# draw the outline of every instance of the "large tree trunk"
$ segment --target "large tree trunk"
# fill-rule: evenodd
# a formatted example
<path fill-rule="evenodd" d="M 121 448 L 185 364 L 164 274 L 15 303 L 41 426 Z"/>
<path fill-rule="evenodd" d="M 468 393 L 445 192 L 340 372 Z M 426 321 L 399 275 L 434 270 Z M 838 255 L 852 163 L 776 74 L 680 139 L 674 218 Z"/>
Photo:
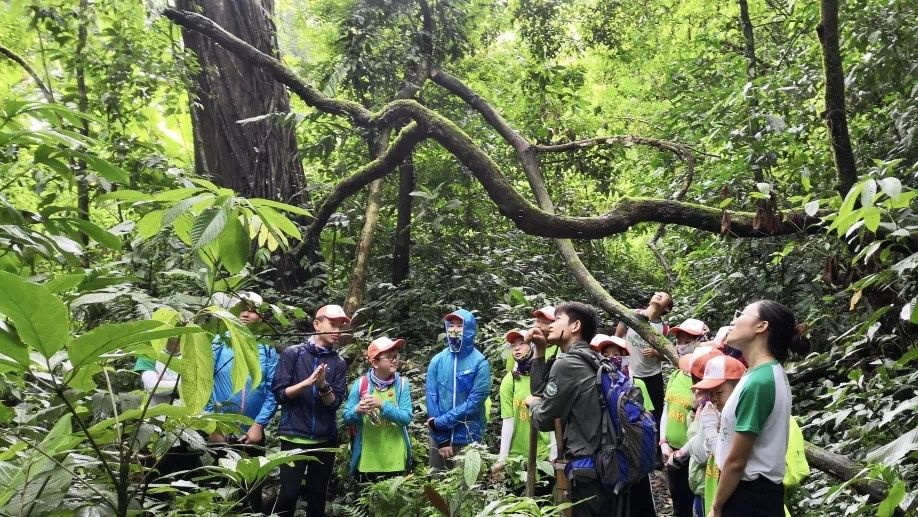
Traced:
<path fill-rule="evenodd" d="M 197 57 L 200 69 L 193 77 L 191 105 L 196 171 L 199 175 L 211 177 L 217 184 L 233 189 L 244 196 L 270 199 L 298 205 L 305 204 L 304 175 L 293 125 L 282 119 L 290 110 L 289 95 L 285 87 L 264 70 L 254 67 L 195 31 L 183 30 L 184 43 Z M 176 0 L 179 8 L 200 12 L 243 40 L 271 56 L 278 56 L 275 27 L 271 19 L 274 7 L 274 0 Z M 297 254 L 283 255 L 277 263 L 277 287 L 284 289 L 295 287 L 305 276 Z"/>
<path fill-rule="evenodd" d="M 410 268 L 411 231 L 412 213 L 412 198 L 411 194 L 415 189 L 416 181 L 413 158 L 409 156 L 399 170 L 399 186 L 397 210 L 397 223 L 394 238 L 392 276 L 392 285 L 398 285 L 408 279 Z"/>

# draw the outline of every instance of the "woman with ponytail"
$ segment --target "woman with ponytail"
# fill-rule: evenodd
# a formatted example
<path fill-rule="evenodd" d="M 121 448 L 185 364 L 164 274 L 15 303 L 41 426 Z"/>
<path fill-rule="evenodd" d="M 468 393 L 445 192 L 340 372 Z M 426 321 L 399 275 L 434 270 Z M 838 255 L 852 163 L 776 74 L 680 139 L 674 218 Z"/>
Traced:
<path fill-rule="evenodd" d="M 782 304 L 769 300 L 760 300 L 735 313 L 732 329 L 726 337 L 726 344 L 741 351 L 748 364 L 748 369 L 726 402 L 721 415 L 720 431 L 714 453 L 715 460 L 721 472 L 709 517 L 752 516 L 779 517 L 785 514 L 783 506 L 785 465 L 791 409 L 790 387 L 782 365 L 792 352 L 805 355 L 809 349 L 804 326 L 797 323 L 792 312 Z"/>

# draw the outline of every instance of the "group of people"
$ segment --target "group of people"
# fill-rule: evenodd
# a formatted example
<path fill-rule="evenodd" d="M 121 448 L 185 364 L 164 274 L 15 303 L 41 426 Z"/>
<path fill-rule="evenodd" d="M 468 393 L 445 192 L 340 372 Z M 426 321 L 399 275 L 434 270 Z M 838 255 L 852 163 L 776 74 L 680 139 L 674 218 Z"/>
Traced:
<path fill-rule="evenodd" d="M 596 382 L 596 371 L 583 357 L 583 352 L 604 358 L 639 389 L 644 407 L 652 412 L 658 434 L 658 467 L 666 472 L 675 516 L 784 515 L 784 486 L 798 483 L 808 472 L 802 450 L 802 437 L 791 414 L 791 392 L 782 365 L 791 351 L 802 354 L 809 344 L 790 310 L 775 301 L 759 300 L 736 312 L 731 323 L 710 340 L 708 326 L 694 318 L 670 329 L 662 320 L 673 308 L 671 296 L 658 291 L 638 314 L 660 332 L 674 337 L 680 363 L 664 383 L 661 353 L 631 329 L 621 324 L 603 334 L 597 311 L 586 303 L 568 302 L 535 310 L 532 328 L 511 330 L 505 337 L 509 355 L 499 391 L 501 427 L 498 455 L 490 474 L 501 478 L 511 457 L 526 458 L 535 442 L 537 459 L 573 463 L 597 454 L 604 408 Z M 278 353 L 267 344 L 258 344 L 263 382 L 234 393 L 232 378 L 233 351 L 219 335 L 213 342 L 215 376 L 213 397 L 206 411 L 242 413 L 254 421 L 236 436 L 210 435 L 211 441 L 238 444 L 256 452 L 265 440 L 264 429 L 280 408 L 278 431 L 282 451 L 298 449 L 316 459 L 295 461 L 280 467 L 278 500 L 266 511 L 292 517 L 302 492 L 309 517 L 323 515 L 338 444 L 337 411 L 343 405 L 343 421 L 351 430 L 351 475 L 361 481 L 375 481 L 409 472 L 414 464 L 408 427 L 415 415 L 410 381 L 398 372 L 405 340 L 379 337 L 370 342 L 365 355 L 370 367 L 347 386 L 347 365 L 335 347 L 352 320 L 339 305 L 326 305 L 315 312 L 314 331 L 306 341 Z M 444 316 L 445 347 L 429 361 L 425 383 L 430 469 L 452 468 L 453 458 L 470 444 L 484 441 L 493 373 L 486 356 L 476 347 L 477 323 L 474 313 L 462 308 Z M 565 469 L 574 515 L 656 515 L 649 475 L 616 494 L 588 469 Z M 179 381 L 162 363 L 139 360 L 137 367 L 151 396 L 162 397 Z M 243 304 L 239 320 L 250 325 L 260 320 L 261 297 L 254 293 L 241 293 L 234 301 Z M 245 500 L 251 509 L 261 512 L 260 488 L 253 489 Z M 561 441 L 555 440 L 556 423 L 561 425 Z"/>

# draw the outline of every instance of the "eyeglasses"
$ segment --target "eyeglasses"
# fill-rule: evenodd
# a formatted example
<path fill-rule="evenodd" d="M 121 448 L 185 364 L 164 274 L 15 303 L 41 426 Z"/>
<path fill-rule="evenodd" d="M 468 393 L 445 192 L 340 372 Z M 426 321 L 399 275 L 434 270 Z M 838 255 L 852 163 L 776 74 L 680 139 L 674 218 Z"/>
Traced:
<path fill-rule="evenodd" d="M 390 362 L 397 362 L 401 360 L 400 355 L 396 354 L 396 355 L 389 356 L 383 355 L 377 356 L 377 358 L 376 359 L 380 361 L 385 359 L 389 361 Z"/>
<path fill-rule="evenodd" d="M 740 310 L 736 310 L 734 313 L 734 318 L 732 319 L 736 320 L 740 318 L 742 316 L 749 316 L 756 319 L 761 319 L 756 315 L 750 314 L 743 312 Z"/>

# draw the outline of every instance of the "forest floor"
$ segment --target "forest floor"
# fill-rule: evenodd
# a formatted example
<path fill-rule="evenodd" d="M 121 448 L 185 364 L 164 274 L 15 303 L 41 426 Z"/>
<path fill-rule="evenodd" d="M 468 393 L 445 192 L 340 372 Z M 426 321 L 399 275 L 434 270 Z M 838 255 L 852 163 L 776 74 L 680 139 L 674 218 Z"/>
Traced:
<path fill-rule="evenodd" d="M 661 517 L 674 515 L 668 486 L 668 482 L 665 471 L 658 470 L 654 470 L 651 475 L 651 487 L 654 499 L 657 515 Z"/>

